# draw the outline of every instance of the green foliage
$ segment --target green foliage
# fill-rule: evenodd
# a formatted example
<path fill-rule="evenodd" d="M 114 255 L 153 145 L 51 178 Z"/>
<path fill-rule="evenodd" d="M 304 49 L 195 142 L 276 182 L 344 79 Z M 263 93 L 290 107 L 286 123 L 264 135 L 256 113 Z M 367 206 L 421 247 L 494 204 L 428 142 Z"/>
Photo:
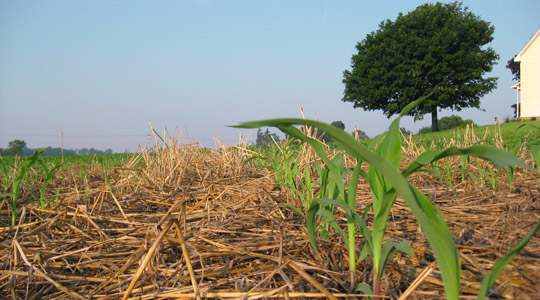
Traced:
<path fill-rule="evenodd" d="M 19 155 L 19 156 L 23 155 L 23 151 L 26 147 L 26 143 L 24 140 L 20 140 L 16 139 L 18 140 L 13 140 L 8 143 L 8 148 L 2 151 L 1 154 L 3 156 L 12 156 Z"/>
<path fill-rule="evenodd" d="M 235 127 L 244 128 L 255 128 L 265 126 L 274 126 L 290 136 L 309 144 L 326 165 L 328 172 L 323 174 L 326 179 L 321 180 L 321 190 L 328 182 L 333 188 L 331 193 L 323 193 L 324 197 L 312 200 L 306 218 L 309 238 L 316 253 L 318 253 L 316 244 L 317 216 L 322 218 L 343 236 L 344 242 L 349 251 L 349 264 L 351 271 L 351 283 L 353 283 L 356 264 L 355 241 L 357 230 L 360 230 L 365 241 L 360 258 L 371 257 L 374 265 L 374 295 L 380 295 L 380 279 L 383 275 L 387 262 L 391 260 L 393 253 L 397 250 L 413 254 L 407 242 L 397 242 L 384 238 L 389 214 L 398 194 L 402 197 L 418 221 L 430 244 L 438 263 L 448 299 L 458 299 L 460 287 L 460 265 L 458 253 L 450 231 L 442 215 L 432 204 L 429 199 L 406 180 L 408 176 L 428 165 L 433 164 L 441 159 L 452 156 L 471 156 L 491 161 L 498 169 L 513 164 L 530 168 L 513 155 L 498 148 L 480 145 L 463 148 L 450 147 L 442 151 L 432 150 L 423 153 L 405 169 L 400 172 L 401 154 L 401 141 L 398 118 L 391 125 L 388 131 L 373 143 L 381 141 L 376 148 L 366 147 L 348 134 L 332 126 L 315 121 L 300 119 L 274 119 L 244 123 Z M 310 126 L 326 132 L 342 150 L 358 161 L 352 171 L 350 177 L 338 158 L 330 159 L 320 141 L 307 136 L 293 125 Z M 362 216 L 356 213 L 356 188 L 360 176 L 364 177 L 369 183 L 372 192 L 373 202 L 367 209 L 373 209 L 374 218 L 371 232 L 366 225 Z M 527 238 L 489 274 L 485 289 L 489 289 L 501 268 L 519 251 L 524 247 L 538 228 L 538 225 Z M 346 229 L 340 227 L 333 215 L 338 209 L 345 213 L 347 221 Z M 405 114 L 422 100 L 408 105 L 401 114 Z M 370 165 L 369 172 L 362 171 L 361 166 L 365 162 Z M 365 284 L 359 284 L 356 289 L 369 290 Z M 344 183 L 345 178 L 349 178 L 348 183 Z"/>
<path fill-rule="evenodd" d="M 442 117 L 439 121 L 439 130 L 448 130 L 459 127 L 466 127 L 467 125 L 471 125 L 476 126 L 473 121 L 469 119 L 465 120 L 463 120 L 460 116 L 454 115 L 450 116 Z"/>
<path fill-rule="evenodd" d="M 512 191 L 514 187 L 513 187 L 515 168 L 516 170 L 515 166 L 509 166 L 508 170 L 507 171 L 507 177 L 510 191 Z M 516 157 L 519 150 L 523 144 L 523 142 L 520 142 L 516 144 L 510 151 Z"/>
<path fill-rule="evenodd" d="M 540 121 L 533 121 L 513 122 L 496 125 L 476 126 L 471 133 L 475 135 L 477 140 L 476 143 L 492 145 L 496 145 L 498 140 L 502 140 L 502 145 L 504 149 L 512 149 L 516 144 L 526 140 L 534 140 L 539 131 L 540 125 Z M 414 136 L 414 140 L 418 143 L 423 144 L 426 148 L 437 147 L 441 147 L 438 145 L 445 145 L 447 141 L 454 139 L 457 144 L 463 144 L 467 138 L 466 130 L 458 127 L 457 129 L 419 134 Z"/>
<path fill-rule="evenodd" d="M 11 213 L 12 219 L 11 226 L 15 226 L 16 221 L 18 216 L 18 199 L 20 195 L 20 190 L 22 186 L 23 181 L 25 178 L 26 174 L 30 169 L 36 162 L 39 156 L 42 151 L 36 151 L 32 156 L 25 159 L 16 173 L 10 168 L 6 164 L 2 158 L 0 158 L 1 167 L 4 174 L 6 178 L 3 184 L 4 189 L 2 190 L 2 194 L 0 196 L 6 203 Z M 10 186 L 11 183 L 11 191 L 8 190 Z"/>
<path fill-rule="evenodd" d="M 381 23 L 378 30 L 369 34 L 356 47 L 358 53 L 353 55 L 351 69 L 344 72 L 345 93 L 342 101 L 353 103 L 353 107 L 368 110 L 381 110 L 389 117 L 400 112 L 408 104 L 421 97 L 430 95 L 426 100 L 407 114 L 421 120 L 424 114 L 432 113 L 432 129 L 437 132 L 437 109 L 448 109 L 459 110 L 470 107 L 480 108 L 480 98 L 496 87 L 496 78 L 492 77 L 484 78 L 483 75 L 491 71 L 499 56 L 490 48 L 483 49 L 493 38 L 494 27 L 481 19 L 459 3 L 455 2 L 447 4 L 439 3 L 422 5 L 406 15 L 400 14 L 395 21 L 387 20 Z"/>
<path fill-rule="evenodd" d="M 409 136 L 413 133 L 411 131 L 403 127 L 400 127 L 400 129 L 401 133 L 405 136 Z"/>
<path fill-rule="evenodd" d="M 274 182 L 285 188 L 289 192 L 289 196 L 294 199 L 299 199 L 303 209 L 299 209 L 290 205 L 282 205 L 294 210 L 303 216 L 305 216 L 312 198 L 314 188 L 322 177 L 322 170 L 318 161 L 314 161 L 318 174 L 312 181 L 311 171 L 308 164 L 302 159 L 305 155 L 304 148 L 300 146 L 291 139 L 286 144 L 275 144 L 274 147 L 262 147 L 258 149 L 258 153 L 251 157 L 248 161 L 254 161 L 258 167 L 266 168 L 274 174 Z"/>
<path fill-rule="evenodd" d="M 38 200 L 42 209 L 51 206 L 52 200 L 47 198 L 46 196 L 47 184 L 52 181 L 56 180 L 55 173 L 57 169 L 61 167 L 61 163 L 56 164 L 52 162 L 45 162 L 41 160 L 37 161 L 41 168 L 41 173 L 45 175 L 45 178 L 44 178 L 40 188 L 40 195 Z M 58 190 L 57 192 L 57 198 L 58 196 Z"/>
<path fill-rule="evenodd" d="M 97 166 L 101 166 L 108 169 L 120 166 L 129 159 L 130 155 L 126 154 L 77 155 L 57 156 L 42 156 L 45 149 L 36 150 L 30 157 L 12 156 L 6 156 L 0 157 L 0 199 L 5 202 L 11 215 L 11 226 L 15 225 L 22 206 L 35 202 L 39 203 L 41 208 L 53 207 L 59 196 L 59 189 L 56 190 L 56 197 L 50 197 L 48 192 L 53 182 L 57 183 L 62 180 L 61 176 L 57 176 L 58 172 L 72 172 L 76 170 L 83 176 L 85 170 L 92 169 Z"/>
<path fill-rule="evenodd" d="M 334 121 L 331 123 L 329 124 L 331 125 L 342 130 L 345 130 L 345 125 L 342 121 L 338 120 L 339 121 Z"/>
<path fill-rule="evenodd" d="M 425 126 L 427 127 L 423 127 L 419 129 L 418 134 L 424 134 L 432 132 L 432 128 L 429 126 Z"/>
<path fill-rule="evenodd" d="M 35 149 L 27 148 L 25 140 L 14 140 L 9 142 L 7 150 L 0 148 L 0 155 L 5 156 L 13 156 L 17 155 L 26 156 L 31 156 L 37 151 L 44 149 L 44 151 L 41 151 L 41 156 L 53 156 L 57 155 L 59 156 L 63 154 L 66 155 L 74 155 L 78 154 L 82 155 L 87 154 L 113 154 L 113 149 L 107 149 L 103 151 L 92 148 L 72 149 L 63 149 L 59 147 L 55 147 L 39 148 Z"/>
<path fill-rule="evenodd" d="M 491 287 L 495 282 L 496 278 L 500 275 L 504 268 L 528 243 L 531 239 L 537 233 L 540 228 L 540 222 L 538 222 L 525 238 L 523 238 L 517 246 L 504 256 L 496 261 L 491 271 L 482 281 L 481 287 L 477 299 L 480 300 L 485 299 L 488 295 L 488 293 Z"/>
<path fill-rule="evenodd" d="M 460 117 L 456 115 L 454 115 L 450 116 L 442 117 L 438 122 L 438 127 L 440 131 L 449 130 L 456 128 L 466 127 L 467 125 L 471 125 L 476 126 L 476 124 L 471 120 L 470 119 L 464 120 Z M 418 134 L 423 134 L 431 132 L 433 132 L 432 127 L 426 126 L 428 127 L 423 127 L 419 129 Z"/>
<path fill-rule="evenodd" d="M 273 144 L 280 141 L 279 137 L 274 133 L 270 133 L 268 129 L 263 133 L 261 129 L 259 129 L 257 133 L 256 142 L 256 146 L 269 146 Z"/>
<path fill-rule="evenodd" d="M 334 121 L 329 125 L 331 125 L 342 130 L 345 130 L 345 125 L 342 121 L 338 120 L 339 121 Z M 331 137 L 330 137 L 323 132 L 317 138 L 327 143 L 333 142 L 332 141 Z"/>
<path fill-rule="evenodd" d="M 513 76 L 512 80 L 520 80 L 520 62 L 517 62 L 514 60 L 517 55 L 515 55 L 512 59 L 508 60 L 506 67 L 506 68 L 510 69 L 511 72 Z"/>

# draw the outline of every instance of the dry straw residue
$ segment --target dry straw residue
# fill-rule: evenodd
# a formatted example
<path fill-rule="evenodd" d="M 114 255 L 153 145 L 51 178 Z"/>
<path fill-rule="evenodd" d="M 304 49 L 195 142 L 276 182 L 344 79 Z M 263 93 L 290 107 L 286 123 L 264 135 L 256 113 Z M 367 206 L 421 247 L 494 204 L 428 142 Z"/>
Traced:
<path fill-rule="evenodd" d="M 360 296 L 349 289 L 348 255 L 339 235 L 331 234 L 328 241 L 320 241 L 321 261 L 314 258 L 302 216 L 276 203 L 296 203 L 287 191 L 275 184 L 271 173 L 244 162 L 252 154 L 247 147 L 233 147 L 210 150 L 191 144 L 180 145 L 178 140 L 164 137 L 168 142 L 153 148 L 142 149 L 124 166 L 105 173 L 98 167 L 88 170 L 83 177 L 65 171 L 59 205 L 54 209 L 40 209 L 36 203 L 25 206 L 17 226 L 0 228 L 1 247 L 0 294 L 13 299 L 135 299 L 226 298 L 249 299 L 280 297 L 285 298 L 339 298 Z M 428 195 L 443 213 L 457 242 L 462 262 L 462 295 L 473 295 L 479 290 L 479 281 L 491 267 L 494 261 L 515 246 L 538 220 L 540 205 L 537 178 L 533 172 L 519 169 L 514 180 L 515 190 L 510 191 L 504 173 L 497 178 L 500 188 L 496 191 L 488 184 L 480 186 L 476 181 L 455 177 L 453 187 L 429 174 L 415 174 L 410 180 Z M 406 239 L 411 242 L 417 256 L 398 256 L 388 267 L 382 286 L 385 295 L 397 299 L 406 292 L 409 297 L 428 299 L 444 295 L 442 283 L 433 256 L 421 231 L 405 204 L 398 197 L 388 224 L 388 236 L 396 240 Z M 508 299 L 540 299 L 540 239 L 533 238 L 527 248 L 510 263 L 498 280 L 494 293 Z M 367 184 L 363 181 L 358 188 L 358 208 L 372 201 Z M 371 263 L 363 261 L 357 268 L 357 279 L 367 281 L 371 278 Z M 11 220 L 6 207 L 1 207 L 1 220 L 7 223 Z M 459 159 L 447 163 L 461 164 Z"/>

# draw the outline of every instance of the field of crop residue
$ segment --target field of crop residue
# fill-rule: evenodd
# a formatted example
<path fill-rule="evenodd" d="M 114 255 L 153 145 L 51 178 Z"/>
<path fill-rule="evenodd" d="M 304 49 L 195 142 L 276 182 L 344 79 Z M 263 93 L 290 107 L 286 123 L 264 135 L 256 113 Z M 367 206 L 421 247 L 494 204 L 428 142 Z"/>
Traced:
<path fill-rule="evenodd" d="M 366 241 L 360 229 L 353 237 L 354 245 L 347 244 L 339 228 L 348 228 L 347 209 L 334 202 L 316 215 L 310 214 L 311 205 L 328 187 L 324 177 L 326 164 L 305 144 L 291 143 L 259 148 L 241 146 L 210 150 L 192 144 L 182 145 L 173 139 L 154 147 L 141 149 L 122 163 L 105 165 L 99 162 L 55 168 L 44 163 L 30 163 L 28 158 L 3 163 L 0 244 L 0 294 L 7 299 L 257 299 L 263 298 L 308 299 L 360 299 L 373 283 L 374 260 L 371 255 L 362 255 Z M 446 220 L 458 251 L 461 264 L 461 299 L 470 299 L 479 292 L 481 281 L 493 267 L 495 261 L 511 251 L 531 230 L 539 220 L 540 208 L 539 177 L 531 150 L 524 143 L 515 153 L 531 168 L 497 169 L 480 159 L 449 157 L 425 166 L 407 180 L 423 193 Z M 407 241 L 415 256 L 393 249 L 378 286 L 382 298 L 424 299 L 445 298 L 445 291 L 437 261 L 425 235 L 405 201 L 399 196 L 390 210 L 384 240 Z M 506 266 L 489 292 L 490 297 L 509 299 L 540 299 L 540 239 L 537 234 Z M 354 208 L 369 230 L 373 227 L 372 193 L 369 182 L 361 176 L 356 187 Z M 328 157 L 344 170 L 352 169 L 357 161 L 335 148 L 325 147 Z M 416 144 L 403 142 L 402 170 L 421 153 Z M 313 249 L 305 220 L 314 215 L 317 251 Z M 354 249 L 355 271 L 350 273 L 350 249 Z M 347 181 L 355 172 L 343 172 L 343 180 Z M 363 164 L 361 170 L 367 174 L 369 165 Z M 330 190 L 329 195 L 338 195 L 340 190 Z M 28 164 L 24 177 L 18 176 Z"/>

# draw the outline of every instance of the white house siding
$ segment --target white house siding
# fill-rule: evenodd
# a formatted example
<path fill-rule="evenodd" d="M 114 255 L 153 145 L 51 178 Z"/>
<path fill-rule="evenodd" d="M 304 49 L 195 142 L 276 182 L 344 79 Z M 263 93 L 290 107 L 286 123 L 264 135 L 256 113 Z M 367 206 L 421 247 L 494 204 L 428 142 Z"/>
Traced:
<path fill-rule="evenodd" d="M 521 73 L 521 93 L 520 97 L 521 107 L 521 117 L 523 118 L 540 117 L 540 35 L 540 30 L 519 54 Z"/>

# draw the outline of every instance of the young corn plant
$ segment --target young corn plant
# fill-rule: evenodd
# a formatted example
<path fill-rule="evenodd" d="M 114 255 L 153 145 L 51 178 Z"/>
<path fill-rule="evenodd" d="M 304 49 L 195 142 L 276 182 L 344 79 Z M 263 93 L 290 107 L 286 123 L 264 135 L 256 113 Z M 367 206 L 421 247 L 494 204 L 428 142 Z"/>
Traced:
<path fill-rule="evenodd" d="M 509 190 L 512 191 L 514 190 L 514 185 L 513 187 L 515 171 L 516 167 L 512 165 L 508 167 L 507 174 L 507 178 L 509 186 Z M 515 156 L 517 156 L 519 150 L 523 144 L 522 140 L 521 142 L 516 143 L 512 149 L 509 151 Z"/>
<path fill-rule="evenodd" d="M 311 198 L 313 189 L 317 183 L 316 179 L 312 180 L 311 176 L 311 172 L 308 164 L 302 162 L 302 152 L 299 146 L 293 143 L 292 139 L 283 145 L 276 144 L 271 147 L 265 147 L 261 149 L 254 155 L 244 162 L 244 164 L 250 161 L 255 161 L 257 166 L 265 168 L 274 173 L 274 182 L 285 188 L 292 198 L 299 199 L 304 210 L 289 204 L 283 203 L 282 205 L 292 209 L 304 217 Z M 318 167 L 318 161 L 315 162 Z"/>
<path fill-rule="evenodd" d="M 60 164 L 48 163 L 38 160 L 38 162 L 42 168 L 42 173 L 46 174 L 40 189 L 40 195 L 39 199 L 40 207 L 43 209 L 50 206 L 52 200 L 47 199 L 45 192 L 47 188 L 47 184 L 55 179 L 55 173 L 57 169 L 62 165 Z M 57 200 L 59 196 L 59 190 L 57 190 L 57 194 L 56 199 Z"/>
<path fill-rule="evenodd" d="M 315 216 L 320 215 L 330 221 L 329 224 L 344 237 L 345 244 L 349 250 L 349 264 L 352 281 L 357 260 L 354 249 L 357 229 L 360 230 L 365 240 L 365 245 L 359 258 L 370 255 L 374 263 L 373 282 L 373 293 L 380 296 L 380 281 L 387 263 L 396 249 L 408 252 L 410 248 L 406 243 L 389 241 L 384 243 L 384 238 L 388 216 L 398 194 L 402 197 L 413 213 L 425 234 L 437 260 L 443 281 L 447 299 L 458 299 L 460 287 L 460 264 L 458 252 L 448 226 L 439 210 L 433 206 L 427 197 L 407 181 L 407 177 L 425 166 L 443 158 L 458 155 L 467 155 L 492 161 L 498 168 L 503 168 L 511 164 L 519 165 L 529 168 L 526 164 L 507 152 L 490 146 L 478 145 L 463 149 L 451 147 L 441 151 L 433 150 L 424 152 L 404 170 L 400 172 L 399 167 L 401 160 L 401 139 L 399 133 L 399 117 L 391 125 L 378 147 L 373 151 L 357 141 L 350 135 L 330 125 L 315 121 L 302 119 L 274 119 L 243 123 L 233 127 L 242 128 L 253 128 L 272 126 L 293 137 L 301 140 L 311 145 L 316 153 L 325 163 L 329 170 L 328 176 L 337 187 L 337 197 L 314 199 L 310 205 L 306 219 L 309 238 L 317 254 L 316 235 Z M 347 186 L 343 181 L 343 171 L 329 159 L 320 142 L 303 134 L 295 125 L 304 125 L 319 129 L 331 137 L 336 145 L 358 161 Z M 362 217 L 355 212 L 356 189 L 360 175 L 368 180 L 373 196 L 372 207 L 375 214 L 371 232 Z M 346 229 L 340 228 L 330 210 L 324 208 L 332 205 L 345 212 L 347 221 Z M 420 103 L 421 99 L 412 103 L 405 108 L 400 117 Z M 363 162 L 369 163 L 370 168 L 368 173 L 362 172 L 360 167 Z M 524 239 L 525 245 L 540 226 L 536 226 L 531 235 Z M 487 291 L 494 281 L 486 280 Z M 501 265 L 506 265 L 507 261 L 503 261 Z M 366 287 L 361 284 L 359 288 Z"/>
<path fill-rule="evenodd" d="M 0 195 L 3 198 L 7 205 L 12 217 L 12 221 L 11 226 L 15 226 L 18 215 L 18 210 L 17 206 L 18 202 L 18 198 L 20 195 L 20 190 L 23 184 L 23 180 L 24 180 L 27 173 L 30 169 L 36 162 L 38 159 L 39 155 L 46 150 L 42 149 L 37 151 L 31 156 L 23 160 L 21 167 L 16 176 L 14 174 L 10 176 L 11 178 L 11 192 L 7 192 L 7 187 L 6 192 Z M 8 169 L 2 162 L 2 172 Z"/>
<path fill-rule="evenodd" d="M 497 181 L 500 171 L 501 170 L 495 170 L 495 168 L 491 165 L 487 163 L 483 162 L 480 161 L 475 158 L 474 157 L 475 164 L 476 162 L 477 169 L 479 173 L 478 177 L 471 173 L 470 176 L 478 182 L 479 182 L 480 186 L 483 187 L 485 183 L 486 179 L 490 184 L 493 190 L 498 190 L 498 185 Z"/>
<path fill-rule="evenodd" d="M 456 188 L 454 184 L 454 180 L 456 173 L 457 169 L 461 167 L 460 165 L 452 166 L 451 162 L 447 162 L 442 165 L 439 165 L 439 162 L 433 162 L 432 165 L 431 172 L 440 180 L 449 186 L 453 192 L 454 196 L 458 197 L 457 193 Z"/>

